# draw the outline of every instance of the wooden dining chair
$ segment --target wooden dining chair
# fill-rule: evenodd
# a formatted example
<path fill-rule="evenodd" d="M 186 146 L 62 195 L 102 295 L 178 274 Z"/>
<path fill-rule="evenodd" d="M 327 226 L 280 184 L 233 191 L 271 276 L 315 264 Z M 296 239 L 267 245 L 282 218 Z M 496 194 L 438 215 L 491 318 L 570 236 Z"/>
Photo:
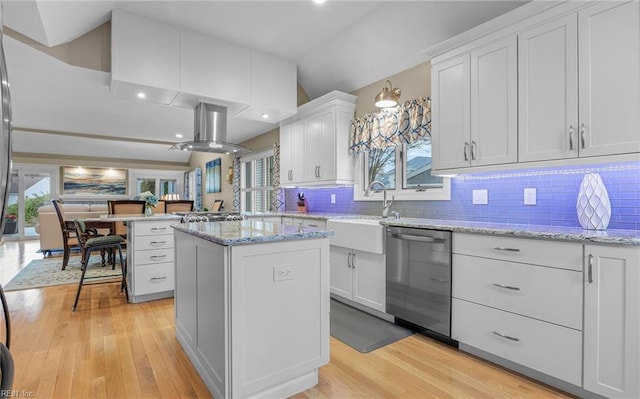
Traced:
<path fill-rule="evenodd" d="M 214 212 L 218 212 L 222 210 L 223 200 L 219 199 L 216 200 L 215 199 L 212 207 L 212 211 Z"/>
<path fill-rule="evenodd" d="M 194 200 L 165 200 L 165 213 L 182 212 L 192 212 L 194 209 Z"/>
<path fill-rule="evenodd" d="M 75 234 L 75 226 L 73 221 L 65 221 L 61 200 L 52 200 L 51 202 L 56 212 L 59 222 L 62 234 L 63 248 L 63 257 L 62 270 L 65 270 L 66 266 L 68 265 L 71 249 L 75 248 L 79 248 L 79 243 Z"/>
<path fill-rule="evenodd" d="M 109 200 L 108 203 L 108 214 L 145 214 L 146 201 L 142 200 Z M 127 229 L 123 222 L 114 222 L 113 234 L 123 236 L 121 237 L 126 237 Z"/>

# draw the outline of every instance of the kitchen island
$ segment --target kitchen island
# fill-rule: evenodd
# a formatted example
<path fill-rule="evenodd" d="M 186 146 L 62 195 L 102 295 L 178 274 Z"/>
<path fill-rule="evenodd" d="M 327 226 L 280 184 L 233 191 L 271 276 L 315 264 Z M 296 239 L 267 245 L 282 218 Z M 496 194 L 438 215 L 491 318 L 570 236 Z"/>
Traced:
<path fill-rule="evenodd" d="M 188 223 L 175 225 L 176 275 L 175 307 L 176 315 L 176 336 L 191 361 L 214 397 L 219 398 L 271 397 L 288 397 L 316 385 L 318 381 L 318 368 L 329 361 L 329 231 L 253 221 Z"/>

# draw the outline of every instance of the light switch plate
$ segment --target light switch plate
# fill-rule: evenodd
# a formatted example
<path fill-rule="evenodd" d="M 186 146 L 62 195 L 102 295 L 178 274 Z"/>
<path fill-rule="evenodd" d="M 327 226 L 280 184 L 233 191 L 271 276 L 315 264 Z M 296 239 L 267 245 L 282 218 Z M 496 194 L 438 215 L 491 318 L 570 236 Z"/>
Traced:
<path fill-rule="evenodd" d="M 524 188 L 524 205 L 536 205 L 537 201 L 537 192 L 536 188 Z"/>
<path fill-rule="evenodd" d="M 472 193 L 472 202 L 473 204 L 484 205 L 488 204 L 488 191 L 487 189 L 483 189 L 481 190 L 473 190 Z"/>
<path fill-rule="evenodd" d="M 336 202 L 336 196 L 335 194 L 331 194 L 331 204 L 335 204 Z"/>

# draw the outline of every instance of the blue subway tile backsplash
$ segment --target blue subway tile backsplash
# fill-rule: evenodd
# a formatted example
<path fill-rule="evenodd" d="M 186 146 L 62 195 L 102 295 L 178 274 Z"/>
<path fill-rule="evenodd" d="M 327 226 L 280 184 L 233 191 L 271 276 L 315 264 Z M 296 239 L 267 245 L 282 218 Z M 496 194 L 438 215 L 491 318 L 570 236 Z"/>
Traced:
<path fill-rule="evenodd" d="M 625 162 L 612 164 L 520 170 L 503 172 L 489 172 L 459 175 L 451 179 L 451 201 L 396 201 L 391 208 L 400 212 L 401 216 L 410 217 L 539 225 L 580 227 L 576 212 L 576 200 L 580 184 L 585 173 L 598 172 L 607 188 L 612 208 L 611 220 L 608 229 L 640 230 L 640 162 Z M 298 188 L 285 190 L 285 206 L 287 211 L 296 211 L 297 192 L 304 191 L 311 212 L 377 215 L 381 213 L 381 201 L 353 201 L 353 187 L 335 187 L 331 188 Z M 488 189 L 488 205 L 472 205 L 472 190 Z M 524 188 L 536 188 L 537 205 L 524 205 Z M 336 196 L 335 204 L 331 204 L 331 194 Z"/>

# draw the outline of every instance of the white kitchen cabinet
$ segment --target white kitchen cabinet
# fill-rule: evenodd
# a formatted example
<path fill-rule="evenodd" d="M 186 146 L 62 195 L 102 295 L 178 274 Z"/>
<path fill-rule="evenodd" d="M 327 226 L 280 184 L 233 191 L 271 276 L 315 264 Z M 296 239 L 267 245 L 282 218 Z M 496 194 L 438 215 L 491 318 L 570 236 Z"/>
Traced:
<path fill-rule="evenodd" d="M 136 99 L 139 92 L 145 92 L 147 101 L 164 104 L 171 104 L 178 92 L 180 81 L 180 31 L 172 26 L 150 19 L 137 16 L 115 8 L 112 12 L 111 63 L 111 92 L 120 97 Z"/>
<path fill-rule="evenodd" d="M 580 134 L 584 136 L 584 146 L 580 138 L 579 157 L 587 157 L 635 152 L 640 152 L 640 136 L 637 131 L 640 124 L 640 38 L 640 3 L 635 0 L 626 3 L 606 2 L 582 10 L 578 13 L 579 53 L 579 100 Z"/>
<path fill-rule="evenodd" d="M 251 49 L 236 46 L 222 40 L 190 31 L 181 31 L 180 79 L 180 90 L 184 92 L 206 97 L 245 104 L 249 104 L 251 100 Z"/>
<path fill-rule="evenodd" d="M 332 293 L 379 311 L 385 312 L 385 290 L 386 278 L 385 255 L 366 252 L 330 245 L 330 288 Z"/>
<path fill-rule="evenodd" d="M 510 36 L 474 49 L 451 59 L 436 63 L 432 67 L 433 132 L 434 168 L 440 170 L 444 169 L 512 163 L 517 163 L 517 45 L 515 36 Z"/>
<path fill-rule="evenodd" d="M 325 229 L 327 224 L 325 220 L 305 218 L 303 217 L 282 217 L 282 223 L 288 225 L 295 225 L 303 227 L 311 227 L 321 229 Z"/>
<path fill-rule="evenodd" d="M 305 120 L 299 120 L 280 127 L 280 149 L 281 153 L 280 162 L 280 181 L 281 185 L 295 184 L 304 181 L 304 132 Z"/>
<path fill-rule="evenodd" d="M 640 249 L 636 247 L 585 245 L 584 332 L 584 389 L 607 397 L 624 398 L 640 398 Z"/>
<path fill-rule="evenodd" d="M 175 258 L 173 229 L 171 225 L 177 223 L 175 219 L 165 221 L 135 221 L 127 222 L 127 279 L 130 301 L 134 303 L 163 298 L 172 297 L 174 292 L 175 270 Z"/>
<path fill-rule="evenodd" d="M 281 142 L 281 186 L 308 186 L 346 184 L 353 183 L 353 177 L 354 165 L 356 158 L 349 154 L 349 134 L 351 121 L 354 116 L 356 97 L 345 93 L 334 91 L 299 107 L 296 115 L 281 122 L 280 128 Z"/>
<path fill-rule="evenodd" d="M 468 346 L 572 384 L 579 387 L 582 382 L 582 353 L 583 299 L 582 244 L 484 235 L 453 233 L 452 278 L 452 338 L 459 341 L 464 351 Z"/>
<path fill-rule="evenodd" d="M 586 8 L 578 12 L 522 32 L 518 35 L 519 57 L 519 162 L 613 155 L 640 152 L 640 138 L 637 133 L 640 116 L 637 111 L 640 104 L 640 3 L 607 2 Z"/>

